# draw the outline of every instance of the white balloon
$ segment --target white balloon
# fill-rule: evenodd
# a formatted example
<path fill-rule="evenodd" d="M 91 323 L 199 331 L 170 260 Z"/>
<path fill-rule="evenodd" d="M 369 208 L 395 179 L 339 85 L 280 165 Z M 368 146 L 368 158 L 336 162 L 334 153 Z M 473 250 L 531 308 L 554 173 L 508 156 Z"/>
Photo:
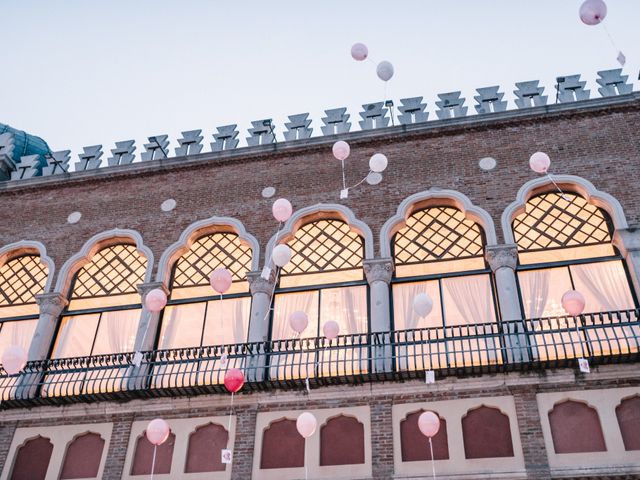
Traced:
<path fill-rule="evenodd" d="M 382 172 L 386 169 L 388 164 L 388 160 L 385 155 L 380 153 L 376 153 L 370 158 L 369 165 L 371 171 L 378 173 Z"/>
<path fill-rule="evenodd" d="M 359 61 L 364 61 L 368 56 L 368 49 L 366 45 L 362 43 L 355 43 L 351 48 L 351 55 L 354 60 Z"/>
<path fill-rule="evenodd" d="M 433 302 L 429 295 L 425 293 L 418 293 L 414 298 L 413 307 L 415 312 L 421 317 L 426 317 L 431 311 L 433 307 Z"/>
<path fill-rule="evenodd" d="M 335 142 L 332 148 L 332 152 L 334 156 L 337 160 L 344 160 L 349 157 L 350 151 L 350 147 L 348 143 L 344 141 L 340 140 L 340 141 Z"/>
<path fill-rule="evenodd" d="M 279 267 L 283 267 L 290 261 L 292 254 L 291 250 L 288 245 L 281 244 L 276 246 L 273 250 L 272 254 L 272 258 L 275 265 Z"/>
<path fill-rule="evenodd" d="M 303 438 L 308 438 L 313 435 L 316 430 L 317 425 L 317 421 L 315 417 L 312 413 L 308 412 L 304 412 L 300 414 L 296 422 L 296 426 L 298 431 Z"/>
<path fill-rule="evenodd" d="M 389 80 L 393 77 L 394 73 L 394 67 L 389 61 L 383 61 L 378 64 L 376 71 L 378 77 L 385 82 Z"/>
<path fill-rule="evenodd" d="M 542 152 L 536 152 L 531 156 L 529 161 L 530 167 L 534 172 L 542 174 L 546 174 L 550 165 L 550 158 L 546 153 Z"/>
<path fill-rule="evenodd" d="M 375 172 L 371 172 L 367 175 L 366 180 L 366 182 L 370 185 L 376 185 L 380 183 L 382 181 L 383 177 L 380 173 Z"/>

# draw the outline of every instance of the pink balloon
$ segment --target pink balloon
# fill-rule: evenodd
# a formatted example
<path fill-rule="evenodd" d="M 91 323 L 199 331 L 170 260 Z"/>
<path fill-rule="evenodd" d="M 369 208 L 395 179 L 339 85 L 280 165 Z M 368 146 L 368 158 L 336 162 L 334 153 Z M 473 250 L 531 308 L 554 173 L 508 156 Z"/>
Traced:
<path fill-rule="evenodd" d="M 550 158 L 546 153 L 542 152 L 536 152 L 531 156 L 529 161 L 530 167 L 533 171 L 537 173 L 546 174 L 549 168 L 550 164 Z"/>
<path fill-rule="evenodd" d="M 431 438 L 435 436 L 438 432 L 440 428 L 440 420 L 438 416 L 433 412 L 429 411 L 425 411 L 419 416 L 418 421 L 418 426 L 422 434 L 427 437 Z"/>
<path fill-rule="evenodd" d="M 19 373 L 24 367 L 28 359 L 27 352 L 21 346 L 15 345 L 11 345 L 3 351 L 1 361 L 2 361 L 2 365 L 7 374 L 12 375 Z"/>
<path fill-rule="evenodd" d="M 145 298 L 145 305 L 148 310 L 155 313 L 159 312 L 166 306 L 167 302 L 167 296 L 163 290 L 159 288 L 157 288 L 148 292 Z"/>
<path fill-rule="evenodd" d="M 229 290 L 232 283 L 232 276 L 229 270 L 225 268 L 218 268 L 211 273 L 210 279 L 210 283 L 212 287 L 217 293 L 222 294 Z"/>
<path fill-rule="evenodd" d="M 579 13 L 581 21 L 587 25 L 591 26 L 599 24 L 605 19 L 607 12 L 607 6 L 603 0 L 585 0 L 580 8 Z"/>
<path fill-rule="evenodd" d="M 359 61 L 364 61 L 368 56 L 368 50 L 367 46 L 362 43 L 355 43 L 351 48 L 351 55 L 354 60 Z"/>
<path fill-rule="evenodd" d="M 583 295 L 579 292 L 575 290 L 569 290 L 563 295 L 561 300 L 562 306 L 569 316 L 576 316 L 581 314 L 584 310 L 586 301 Z"/>
<path fill-rule="evenodd" d="M 350 147 L 348 143 L 344 141 L 338 141 L 333 144 L 332 150 L 334 157 L 339 160 L 344 160 L 349 157 L 350 151 Z"/>
<path fill-rule="evenodd" d="M 287 199 L 281 198 L 275 201 L 272 207 L 272 211 L 274 218 L 280 222 L 285 222 L 291 217 L 293 210 L 291 203 Z"/>
<path fill-rule="evenodd" d="M 308 317 L 306 313 L 302 311 L 295 311 L 290 314 L 289 321 L 291 328 L 298 333 L 302 333 L 308 325 Z"/>
<path fill-rule="evenodd" d="M 154 445 L 158 446 L 164 443 L 168 438 L 170 434 L 170 428 L 167 422 L 162 419 L 158 418 L 151 421 L 148 425 L 146 431 L 146 436 L 149 442 Z"/>
<path fill-rule="evenodd" d="M 224 384 L 227 389 L 230 393 L 237 393 L 241 389 L 244 384 L 245 378 L 243 372 L 239 369 L 233 368 L 228 370 L 225 374 L 224 380 Z"/>
<path fill-rule="evenodd" d="M 296 422 L 296 427 L 301 436 L 302 436 L 306 439 L 313 435 L 316 429 L 317 425 L 317 421 L 315 417 L 312 413 L 308 412 L 304 412 L 300 414 Z"/>
<path fill-rule="evenodd" d="M 330 340 L 334 339 L 338 336 L 339 332 L 339 327 L 338 323 L 332 320 L 326 322 L 323 327 L 323 332 L 326 338 Z"/>

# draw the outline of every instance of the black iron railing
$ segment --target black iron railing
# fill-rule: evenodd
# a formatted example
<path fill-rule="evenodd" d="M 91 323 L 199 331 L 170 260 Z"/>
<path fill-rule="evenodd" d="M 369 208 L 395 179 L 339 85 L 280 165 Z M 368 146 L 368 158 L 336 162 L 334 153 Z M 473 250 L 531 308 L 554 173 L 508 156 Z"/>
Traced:
<path fill-rule="evenodd" d="M 134 365 L 134 353 L 92 356 L 29 362 L 19 375 L 0 375 L 0 399 L 2 408 L 88 401 L 187 395 L 222 392 L 224 375 L 229 368 L 240 368 L 245 372 L 247 390 L 287 389 L 313 388 L 325 385 L 424 378 L 426 370 L 434 370 L 436 377 L 576 366 L 576 358 L 587 358 L 592 366 L 640 360 L 640 310 L 631 310 L 565 317 L 349 335 L 330 341 L 324 338 L 298 339 L 208 347 L 161 350 L 145 352 L 139 365 Z"/>

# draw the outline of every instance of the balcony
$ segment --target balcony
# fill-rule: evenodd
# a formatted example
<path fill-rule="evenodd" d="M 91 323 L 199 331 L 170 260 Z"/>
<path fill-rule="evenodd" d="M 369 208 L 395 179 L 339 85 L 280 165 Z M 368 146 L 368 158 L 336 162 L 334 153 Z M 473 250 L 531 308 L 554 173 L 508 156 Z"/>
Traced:
<path fill-rule="evenodd" d="M 311 389 L 331 385 L 424 378 L 426 370 L 433 370 L 437 378 L 515 371 L 541 370 L 576 366 L 578 358 L 587 358 L 591 365 L 640 361 L 640 309 L 567 317 L 559 317 L 531 320 L 374 333 L 341 336 L 331 342 L 324 337 L 144 352 L 141 364 L 135 367 L 133 353 L 92 356 L 29 362 L 21 374 L 0 376 L 0 396 L 2 409 L 40 405 L 53 405 L 104 400 L 122 400 L 225 392 L 223 380 L 227 368 L 242 368 L 246 374 L 245 390 L 260 391 L 275 389 L 304 389 L 307 383 Z"/>

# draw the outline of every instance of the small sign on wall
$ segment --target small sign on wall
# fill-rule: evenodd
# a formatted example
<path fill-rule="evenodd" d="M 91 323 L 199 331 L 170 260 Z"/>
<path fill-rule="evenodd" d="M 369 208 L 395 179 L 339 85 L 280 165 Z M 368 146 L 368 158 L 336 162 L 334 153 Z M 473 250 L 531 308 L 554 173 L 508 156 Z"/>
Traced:
<path fill-rule="evenodd" d="M 224 464 L 231 464 L 232 462 L 232 451 L 228 449 L 223 449 L 221 452 L 221 462 Z"/>
<path fill-rule="evenodd" d="M 435 372 L 432 370 L 426 370 L 425 373 L 425 383 L 428 384 L 434 384 L 435 382 Z"/>
<path fill-rule="evenodd" d="M 588 360 L 584 358 L 579 358 L 578 361 L 579 368 L 580 372 L 585 373 L 590 373 L 590 368 Z"/>

